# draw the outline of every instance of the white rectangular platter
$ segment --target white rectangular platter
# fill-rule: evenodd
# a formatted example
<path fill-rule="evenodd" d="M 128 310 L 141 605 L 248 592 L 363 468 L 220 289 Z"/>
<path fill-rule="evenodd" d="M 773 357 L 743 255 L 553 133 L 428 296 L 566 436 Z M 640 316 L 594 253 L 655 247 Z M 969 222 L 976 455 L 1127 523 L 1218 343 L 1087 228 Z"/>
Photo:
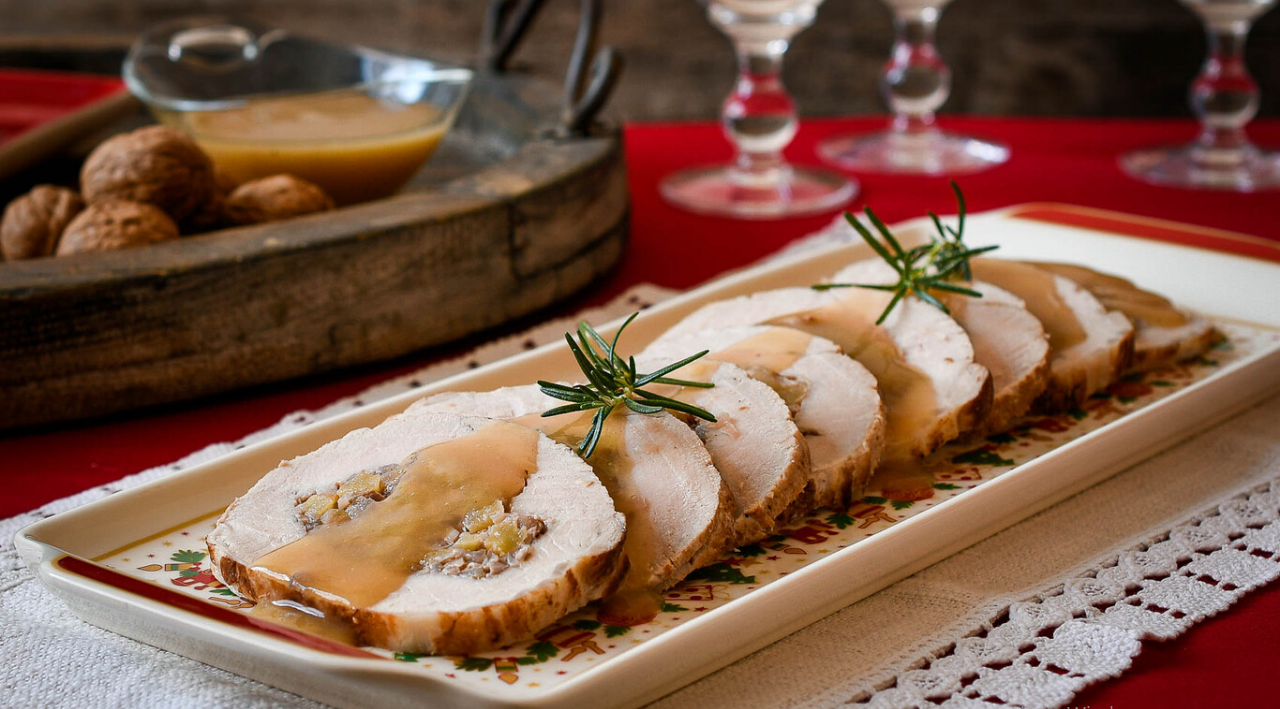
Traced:
<path fill-rule="evenodd" d="M 473 657 L 428 657 L 351 648 L 284 630 L 246 614 L 249 605 L 210 575 L 202 538 L 223 508 L 281 460 L 305 453 L 356 428 L 372 426 L 425 395 L 447 390 L 483 389 L 575 376 L 574 360 L 563 343 L 548 345 L 245 449 L 32 525 L 15 539 L 22 556 L 49 588 L 89 623 L 336 706 L 530 707 L 637 706 L 664 695 L 1043 509 L 1280 390 L 1280 263 L 1108 233 L 1105 229 L 1162 236 L 1255 254 L 1273 247 L 1215 232 L 1075 208 L 1036 205 L 971 216 L 966 238 L 971 245 L 1000 244 L 999 257 L 1075 262 L 1121 275 L 1219 321 L 1229 341 L 1196 362 L 1125 380 L 1072 413 L 1027 419 L 1008 433 L 965 448 L 946 448 L 928 460 L 931 480 L 910 490 L 872 486 L 849 510 L 817 510 L 763 542 L 740 549 L 672 589 L 658 618 L 637 626 L 609 625 L 589 605 L 521 644 Z M 871 255 L 864 245 L 837 245 L 734 274 L 645 311 L 628 331 L 621 348 L 633 352 L 694 309 L 710 301 L 765 289 L 818 282 L 846 263 Z M 1045 221 L 1055 214 L 1077 215 L 1076 227 Z M 923 237 L 921 221 L 898 230 L 909 239 Z"/>

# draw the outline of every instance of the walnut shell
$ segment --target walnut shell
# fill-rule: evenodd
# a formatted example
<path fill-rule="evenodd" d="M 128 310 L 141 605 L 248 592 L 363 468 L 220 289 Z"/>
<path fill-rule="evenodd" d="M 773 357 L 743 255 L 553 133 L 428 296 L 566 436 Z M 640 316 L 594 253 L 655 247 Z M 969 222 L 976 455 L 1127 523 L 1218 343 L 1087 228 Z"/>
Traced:
<path fill-rule="evenodd" d="M 110 138 L 99 146 L 88 156 L 81 173 L 81 186 L 85 199 L 90 203 L 112 199 L 148 203 L 160 208 L 176 221 L 180 222 L 200 210 L 211 198 L 214 192 L 214 175 L 212 162 L 193 140 L 180 130 L 165 126 L 151 126 Z"/>
<path fill-rule="evenodd" d="M 15 199 L 6 207 L 0 227 L 0 252 L 6 260 L 18 260 L 43 257 L 52 255 L 65 228 L 84 208 L 84 201 L 78 193 L 69 189 L 48 185 L 38 185 L 28 193 Z"/>
<path fill-rule="evenodd" d="M 316 185 L 291 175 L 281 174 L 250 181 L 239 186 L 227 198 L 224 205 L 224 214 L 228 221 L 237 225 L 246 225 L 287 219 L 298 216 L 333 209 L 334 203 L 331 197 Z"/>
<path fill-rule="evenodd" d="M 86 252 L 131 248 L 178 238 L 179 232 L 177 225 L 165 212 L 150 204 L 120 200 L 107 200 L 91 204 L 68 225 L 57 248 L 57 256 Z"/>

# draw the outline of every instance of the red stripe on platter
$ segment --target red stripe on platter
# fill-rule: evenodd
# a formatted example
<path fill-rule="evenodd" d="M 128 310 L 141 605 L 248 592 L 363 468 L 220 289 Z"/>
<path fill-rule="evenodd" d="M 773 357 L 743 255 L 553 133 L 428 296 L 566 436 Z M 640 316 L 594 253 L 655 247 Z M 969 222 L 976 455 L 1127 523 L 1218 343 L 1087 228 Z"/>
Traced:
<path fill-rule="evenodd" d="M 354 647 L 315 636 L 261 620 L 248 615 L 212 605 L 200 599 L 122 574 L 106 567 L 72 556 L 62 556 L 54 562 L 65 571 L 172 607 L 191 612 L 203 617 L 289 641 L 313 649 L 334 654 L 370 659 L 387 659 L 379 655 Z"/>
<path fill-rule="evenodd" d="M 1257 237 L 1220 230 L 1152 219 L 1103 210 L 1065 205 L 1026 205 L 1009 212 L 1012 217 L 1083 228 L 1104 232 L 1196 247 L 1276 262 L 1280 262 L 1280 244 Z"/>

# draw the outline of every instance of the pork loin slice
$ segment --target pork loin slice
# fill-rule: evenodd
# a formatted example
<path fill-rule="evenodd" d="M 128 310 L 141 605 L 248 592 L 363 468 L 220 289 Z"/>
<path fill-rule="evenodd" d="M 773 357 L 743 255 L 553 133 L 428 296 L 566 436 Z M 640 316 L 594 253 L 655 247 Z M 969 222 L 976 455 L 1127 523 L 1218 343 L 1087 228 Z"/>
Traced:
<path fill-rule="evenodd" d="M 698 436 L 684 422 L 666 412 L 642 415 L 620 407 L 610 417 L 608 426 L 590 462 L 628 522 L 625 548 L 631 567 L 622 585 L 625 589 L 664 590 L 700 566 L 713 562 L 733 543 L 733 504 L 729 491 Z M 445 411 L 515 420 L 525 425 L 535 426 L 560 441 L 576 446 L 589 428 L 591 412 L 540 418 L 540 413 L 565 403 L 545 395 L 535 384 L 480 392 L 445 392 L 414 403 L 408 411 Z"/>
<path fill-rule="evenodd" d="M 1016 418 L 1026 413 L 1048 385 L 1050 352 L 1047 335 L 1040 321 L 1027 310 L 1024 302 L 1011 293 L 991 284 L 977 281 L 966 286 L 983 294 L 978 298 L 959 294 L 940 292 L 933 293 L 951 310 L 951 316 L 967 333 L 973 345 L 975 360 L 991 373 L 994 393 L 992 405 L 986 416 L 968 435 L 975 438 L 1008 429 Z M 897 283 L 897 275 L 891 266 L 879 258 L 853 263 L 833 276 L 832 282 L 874 284 Z"/>
<path fill-rule="evenodd" d="M 1134 351 L 1131 370 L 1142 371 L 1159 368 L 1200 355 L 1222 337 L 1209 320 L 1178 307 L 1160 295 L 1141 289 L 1126 279 L 1098 272 L 1081 266 L 1056 263 L 1032 262 L 1032 265 L 1069 279 L 1088 290 L 1109 310 L 1121 312 L 1131 321 L 1135 329 Z"/>
<path fill-rule="evenodd" d="M 726 362 L 699 360 L 671 373 L 670 377 L 714 384 L 712 388 L 679 387 L 668 385 L 648 385 L 646 390 L 700 407 L 715 416 L 716 422 L 682 416 L 702 441 L 731 493 L 734 504 L 734 534 L 725 552 L 742 545 L 757 541 L 772 533 L 778 526 L 783 514 L 802 493 L 809 478 L 809 450 L 782 397 L 767 385 L 750 377 L 743 369 Z M 643 372 L 652 371 L 688 355 L 658 358 L 643 354 L 637 358 L 638 369 Z"/>
<path fill-rule="evenodd" d="M 406 573 L 403 584 L 369 606 L 357 606 L 338 595 L 294 581 L 286 573 L 256 565 L 264 557 L 321 530 L 307 525 L 295 505 L 316 491 L 330 490 L 354 474 L 396 465 L 425 448 L 452 441 L 492 426 L 505 427 L 511 424 L 435 412 L 417 412 L 393 416 L 374 428 L 357 430 L 311 453 L 283 462 L 228 507 L 207 539 L 215 576 L 242 595 L 261 603 L 285 599 L 318 609 L 335 622 L 350 626 L 358 642 L 404 652 L 463 654 L 499 647 L 522 639 L 573 610 L 614 590 L 626 569 L 622 547 L 626 525 L 599 480 L 572 450 L 539 433 L 526 450 L 536 464 L 508 505 L 511 517 L 539 521 L 543 529 L 507 568 L 481 578 L 422 570 L 395 569 L 390 578 Z M 396 488 L 360 514 L 374 516 L 378 506 L 390 503 L 409 477 L 427 472 L 403 473 Z M 362 518 L 354 518 L 334 526 L 354 525 Z M 501 429 L 486 434 L 504 436 Z M 410 511 L 418 501 L 410 496 Z M 397 544 L 393 534 L 386 544 Z"/>
<path fill-rule="evenodd" d="M 825 292 L 798 287 L 767 291 L 709 304 L 682 320 L 658 340 L 688 336 L 699 331 L 739 325 L 766 324 L 790 327 L 830 339 L 875 375 L 886 412 L 886 442 L 883 457 L 909 457 L 926 455 L 975 425 L 991 406 L 992 388 L 989 372 L 974 361 L 973 347 L 962 327 L 935 307 L 908 300 L 896 306 L 881 327 L 873 324 L 889 302 L 890 293 L 862 289 L 845 289 Z"/>
<path fill-rule="evenodd" d="M 788 405 L 794 421 L 809 448 L 810 470 L 800 507 L 844 505 L 859 497 L 878 461 L 883 447 L 885 419 L 875 379 L 861 364 L 844 355 L 834 342 L 793 329 L 773 326 L 740 326 L 665 337 L 647 348 L 641 356 L 669 362 L 707 348 L 711 352 L 704 360 L 726 361 L 741 367 L 751 376 L 774 388 Z"/>
<path fill-rule="evenodd" d="M 1116 381 L 1129 366 L 1133 355 L 1134 330 L 1126 317 L 1118 312 L 1110 312 L 1088 291 L 1070 280 L 1027 264 L 985 257 L 972 259 L 971 266 L 974 279 L 995 284 L 1021 298 L 1030 312 L 1040 320 L 1049 336 L 1050 352 L 1050 376 L 1048 385 L 1034 407 L 1043 411 L 1061 411 L 1080 406 L 1088 397 Z"/>

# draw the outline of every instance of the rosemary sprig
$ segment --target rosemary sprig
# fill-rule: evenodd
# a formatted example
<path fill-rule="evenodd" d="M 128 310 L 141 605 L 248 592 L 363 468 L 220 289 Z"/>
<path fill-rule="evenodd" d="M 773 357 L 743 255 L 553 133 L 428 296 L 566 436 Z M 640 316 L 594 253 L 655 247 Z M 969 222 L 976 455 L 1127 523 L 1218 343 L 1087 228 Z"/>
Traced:
<path fill-rule="evenodd" d="M 624 329 L 639 315 L 636 311 L 623 323 L 610 343 L 585 321 L 578 323 L 576 342 L 571 333 L 565 333 L 565 338 L 588 383 L 573 386 L 540 380 L 536 383 L 544 394 L 570 403 L 543 412 L 541 416 L 546 417 L 573 412 L 595 410 L 589 431 L 577 448 L 579 454 L 585 459 L 593 453 L 599 441 L 606 419 L 620 404 L 640 414 L 654 414 L 665 409 L 687 414 L 711 422 L 716 422 L 716 417 L 704 409 L 640 388 L 650 384 L 662 384 L 711 389 L 715 384 L 670 378 L 665 376 L 708 354 L 705 350 L 647 374 L 638 373 L 634 357 L 623 360 L 617 353 L 617 343 Z"/>
<path fill-rule="evenodd" d="M 958 275 L 962 280 L 971 281 L 972 275 L 969 262 L 972 257 L 995 250 L 999 245 L 993 245 L 971 249 L 964 244 L 963 237 L 967 208 L 964 196 L 955 180 L 950 182 L 957 201 L 957 224 L 955 228 L 943 225 L 939 217 L 934 212 L 927 212 L 938 233 L 930 245 L 930 262 L 939 270 L 950 270 L 954 261 L 959 264 Z"/>
<path fill-rule="evenodd" d="M 845 218 L 874 251 L 894 269 L 898 276 L 898 282 L 894 284 L 865 284 L 843 283 L 822 284 L 811 286 L 816 290 L 856 287 L 890 292 L 894 295 L 875 323 L 880 326 L 905 295 L 912 294 L 950 315 L 949 309 L 929 291 L 936 290 L 982 298 L 981 292 L 955 284 L 956 279 L 972 280 L 969 262 L 970 258 L 994 250 L 997 246 L 970 248 L 963 243 L 963 233 L 966 210 L 965 200 L 959 186 L 953 180 L 951 184 L 959 203 L 957 228 L 945 227 L 934 212 L 928 212 L 939 234 L 931 238 L 931 242 L 905 250 L 890 231 L 869 206 L 864 208 L 865 214 L 883 241 L 879 240 L 851 213 L 845 212 Z"/>

